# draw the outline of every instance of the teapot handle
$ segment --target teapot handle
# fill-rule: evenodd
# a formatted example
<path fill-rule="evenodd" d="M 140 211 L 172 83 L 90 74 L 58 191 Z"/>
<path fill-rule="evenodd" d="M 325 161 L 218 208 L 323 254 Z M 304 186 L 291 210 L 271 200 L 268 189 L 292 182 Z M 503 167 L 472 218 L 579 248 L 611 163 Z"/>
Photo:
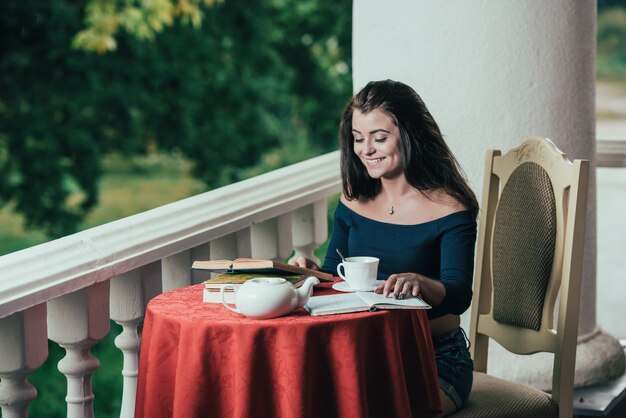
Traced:
<path fill-rule="evenodd" d="M 225 302 L 224 295 L 225 289 L 230 288 L 231 288 L 235 291 L 236 291 L 234 287 L 235 286 L 229 285 L 225 285 L 227 286 L 223 286 L 220 291 L 221 296 L 223 305 L 228 309 L 236 313 L 242 313 L 236 308 L 232 307 Z"/>

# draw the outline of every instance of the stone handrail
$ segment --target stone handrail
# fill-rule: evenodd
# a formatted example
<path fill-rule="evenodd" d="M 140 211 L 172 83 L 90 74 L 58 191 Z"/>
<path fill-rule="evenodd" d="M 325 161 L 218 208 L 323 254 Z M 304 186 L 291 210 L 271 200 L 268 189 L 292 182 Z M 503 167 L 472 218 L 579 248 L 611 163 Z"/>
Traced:
<path fill-rule="evenodd" d="M 142 320 L 146 302 L 159 292 L 201 281 L 202 277 L 189 272 L 193 259 L 240 257 L 286 258 L 293 252 L 308 255 L 327 238 L 327 199 L 340 191 L 339 154 L 334 152 L 234 184 L 20 251 L 0 257 L 0 405 L 3 417 L 26 417 L 28 404 L 36 397 L 36 392 L 26 378 L 44 362 L 47 356 L 47 339 L 55 341 L 65 349 L 67 354 L 59 363 L 59 369 L 68 378 L 68 417 L 91 417 L 93 413 L 90 377 L 100 363 L 89 352 L 89 348 L 108 333 L 111 319 L 122 325 L 122 332 L 116 339 L 116 345 L 124 354 L 124 389 L 121 416 L 133 416 L 139 342 L 137 329 Z"/>
<path fill-rule="evenodd" d="M 614 138 L 599 138 L 596 142 L 596 151 L 597 167 L 612 167 L 617 168 L 622 167 L 626 167 L 626 139 L 623 137 L 618 137 Z"/>

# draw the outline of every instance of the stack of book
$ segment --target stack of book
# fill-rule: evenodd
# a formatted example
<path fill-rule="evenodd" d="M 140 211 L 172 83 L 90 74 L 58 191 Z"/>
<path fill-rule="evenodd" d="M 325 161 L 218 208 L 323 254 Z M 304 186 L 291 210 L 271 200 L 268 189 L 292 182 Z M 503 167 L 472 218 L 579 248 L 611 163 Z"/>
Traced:
<path fill-rule="evenodd" d="M 296 287 L 300 287 L 308 276 L 302 275 L 292 275 L 288 276 L 284 275 L 253 274 L 249 273 L 224 273 L 204 282 L 203 301 L 213 303 L 222 303 L 221 288 L 226 287 L 224 294 L 224 301 L 230 304 L 235 303 L 235 292 L 243 283 L 249 279 L 260 277 L 280 277 L 284 278 L 290 282 Z"/>
<path fill-rule="evenodd" d="M 322 281 L 332 281 L 332 275 L 327 273 L 295 266 L 271 260 L 242 258 L 234 260 L 222 260 L 194 261 L 192 269 L 209 271 L 220 274 L 204 282 L 203 301 L 213 303 L 222 303 L 221 289 L 225 286 L 224 301 L 228 303 L 234 303 L 236 289 L 242 285 L 246 280 L 257 277 L 282 277 L 289 281 L 296 287 L 301 286 L 307 277 L 313 276 L 317 277 Z"/>

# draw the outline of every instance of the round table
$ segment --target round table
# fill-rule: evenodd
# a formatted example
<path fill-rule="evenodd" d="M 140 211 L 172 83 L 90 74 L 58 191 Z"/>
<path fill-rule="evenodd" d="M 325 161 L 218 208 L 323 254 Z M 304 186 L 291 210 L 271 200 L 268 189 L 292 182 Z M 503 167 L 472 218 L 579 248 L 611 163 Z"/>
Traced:
<path fill-rule="evenodd" d="M 426 312 L 422 310 L 393 310 L 321 316 L 311 316 L 302 308 L 284 317 L 267 320 L 251 320 L 228 310 L 220 304 L 202 302 L 202 284 L 162 293 L 148 303 L 142 336 L 135 417 L 144 417 L 322 418 L 333 417 L 434 417 L 441 411 L 434 354 Z M 316 286 L 314 295 L 334 292 L 326 282 Z"/>

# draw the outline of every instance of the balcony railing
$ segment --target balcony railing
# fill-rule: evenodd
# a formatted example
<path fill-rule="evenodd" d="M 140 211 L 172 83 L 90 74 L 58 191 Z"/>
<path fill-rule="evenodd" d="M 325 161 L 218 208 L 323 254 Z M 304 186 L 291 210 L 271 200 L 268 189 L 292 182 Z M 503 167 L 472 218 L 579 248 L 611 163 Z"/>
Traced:
<path fill-rule="evenodd" d="M 312 256 L 314 250 L 327 239 L 327 198 L 340 191 L 339 154 L 335 152 L 266 174 L 37 246 L 0 257 L 0 405 L 3 417 L 26 417 L 28 405 L 36 396 L 36 391 L 26 378 L 47 359 L 47 339 L 54 341 L 66 350 L 66 355 L 57 365 L 68 381 L 66 403 L 69 417 L 93 417 L 91 376 L 100 364 L 88 350 L 108 334 L 110 319 L 123 326 L 114 343 L 124 354 L 121 417 L 133 417 L 140 341 L 138 330 L 142 322 L 147 302 L 161 292 L 200 282 L 206 278 L 197 272 L 190 272 L 190 264 L 196 259 L 249 257 L 285 259 L 292 253 Z M 597 161 L 599 167 L 626 167 L 626 140 L 597 140 Z"/>
<path fill-rule="evenodd" d="M 90 354 L 90 348 L 108 334 L 111 319 L 123 327 L 114 344 L 123 352 L 123 395 L 120 417 L 133 417 L 140 341 L 138 329 L 142 322 L 147 302 L 160 292 L 200 282 L 206 278 L 195 272 L 190 272 L 190 264 L 196 259 L 249 257 L 286 259 L 292 253 L 313 256 L 313 250 L 327 240 L 327 199 L 340 191 L 339 162 L 338 151 L 244 181 L 1 257 L 0 264 L 0 403 L 3 417 L 26 417 L 29 403 L 36 398 L 36 391 L 26 378 L 47 359 L 47 339 L 57 342 L 67 353 L 57 366 L 67 379 L 67 417 L 93 417 L 92 375 L 100 362 Z"/>
<path fill-rule="evenodd" d="M 596 151 L 597 167 L 626 167 L 626 139 L 621 137 L 617 138 L 604 138 L 596 140 Z"/>

